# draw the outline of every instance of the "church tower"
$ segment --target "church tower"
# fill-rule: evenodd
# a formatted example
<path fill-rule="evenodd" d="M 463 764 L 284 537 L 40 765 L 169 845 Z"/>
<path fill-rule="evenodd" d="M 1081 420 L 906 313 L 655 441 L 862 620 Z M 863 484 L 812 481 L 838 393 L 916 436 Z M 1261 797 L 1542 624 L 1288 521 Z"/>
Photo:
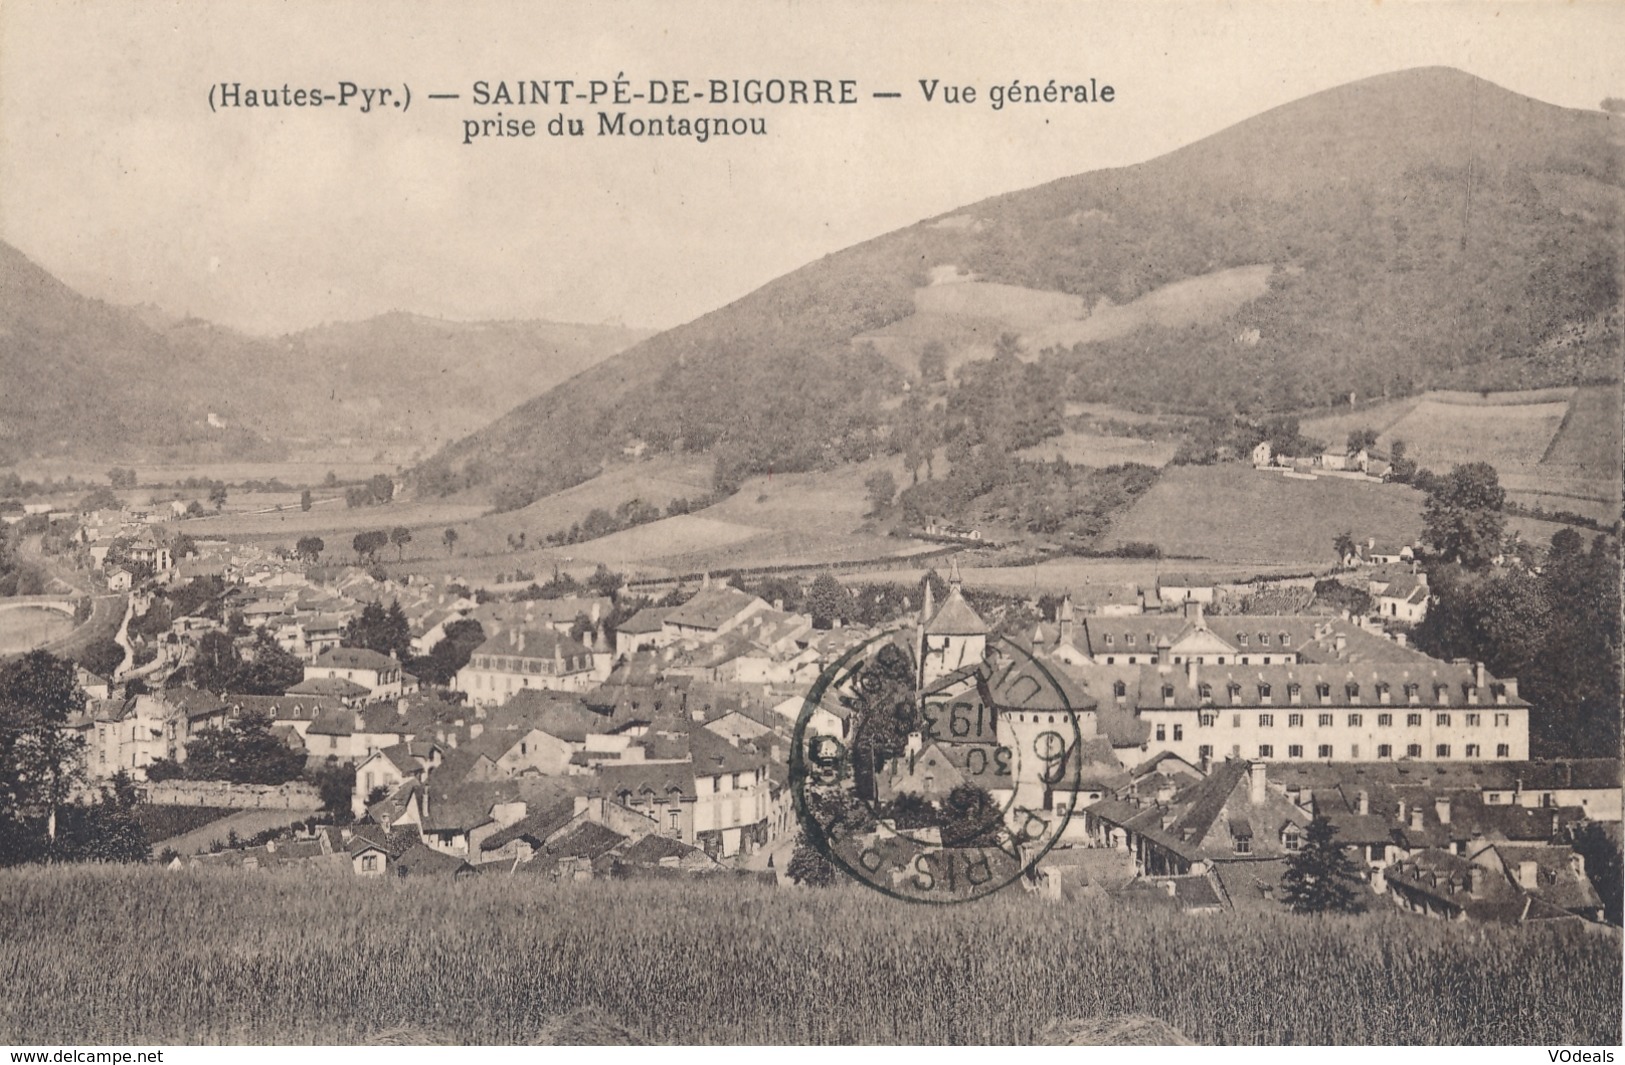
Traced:
<path fill-rule="evenodd" d="M 928 582 L 922 613 L 920 648 L 921 689 L 926 688 L 955 670 L 980 664 L 985 656 L 988 627 L 964 598 L 958 564 L 956 558 L 952 564 L 948 593 L 940 609 L 933 611 Z"/>

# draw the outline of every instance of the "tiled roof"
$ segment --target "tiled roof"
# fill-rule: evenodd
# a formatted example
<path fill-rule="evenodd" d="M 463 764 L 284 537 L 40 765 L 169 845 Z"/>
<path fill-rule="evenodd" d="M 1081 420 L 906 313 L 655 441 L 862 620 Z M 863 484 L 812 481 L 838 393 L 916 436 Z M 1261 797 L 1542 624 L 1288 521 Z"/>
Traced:
<path fill-rule="evenodd" d="M 754 604 L 766 605 L 763 600 L 730 586 L 724 586 L 701 590 L 685 603 L 669 611 L 665 619 L 666 623 L 694 628 L 715 630 Z"/>
<path fill-rule="evenodd" d="M 392 657 L 369 649 L 361 648 L 340 647 L 327 650 L 319 656 L 314 664 L 314 668 L 328 668 L 382 670 L 398 670 L 401 664 Z"/>
<path fill-rule="evenodd" d="M 951 636 L 974 635 L 985 635 L 990 631 L 985 622 L 965 600 L 958 586 L 952 588 L 945 598 L 942 606 L 926 624 L 924 630 L 927 635 L 947 635 Z"/>

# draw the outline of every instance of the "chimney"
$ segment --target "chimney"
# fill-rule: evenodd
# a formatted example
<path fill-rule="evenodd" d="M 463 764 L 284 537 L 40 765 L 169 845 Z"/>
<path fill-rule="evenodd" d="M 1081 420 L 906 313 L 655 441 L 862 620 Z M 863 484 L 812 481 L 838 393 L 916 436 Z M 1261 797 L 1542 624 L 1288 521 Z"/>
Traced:
<path fill-rule="evenodd" d="M 1482 661 L 1478 661 L 1474 663 L 1473 675 L 1474 679 L 1474 686 L 1481 689 L 1485 686 L 1485 668 Z"/>
<path fill-rule="evenodd" d="M 1367 791 L 1363 789 L 1357 792 L 1356 799 L 1356 807 L 1358 815 L 1365 816 L 1369 814 L 1369 795 Z"/>
<path fill-rule="evenodd" d="M 1519 698 L 1518 691 L 1518 682 L 1516 678 L 1507 678 L 1504 682 L 1504 686 L 1505 700 L 1515 700 Z"/>
<path fill-rule="evenodd" d="M 1410 821 L 1409 826 L 1414 832 L 1423 829 L 1423 808 L 1419 805 L 1414 807 L 1410 811 Z"/>
<path fill-rule="evenodd" d="M 1073 638 L 1075 622 L 1071 598 L 1065 594 L 1057 611 L 1058 635 L 1058 642 L 1062 644 L 1071 644 Z"/>
<path fill-rule="evenodd" d="M 484 728 L 483 724 L 476 722 L 469 727 L 470 735 L 471 739 L 475 739 L 482 735 Z"/>
<path fill-rule="evenodd" d="M 1396 643 L 1401 647 L 1407 647 L 1407 635 L 1402 632 L 1398 632 L 1393 635 L 1393 637 Z"/>
<path fill-rule="evenodd" d="M 908 734 L 905 754 L 918 754 L 923 748 L 923 737 L 920 732 L 915 731 Z"/>
<path fill-rule="evenodd" d="M 1469 893 L 1474 899 L 1483 897 L 1485 882 L 1485 871 L 1483 867 L 1475 865 L 1470 870 L 1468 876 L 1468 887 Z"/>
<path fill-rule="evenodd" d="M 408 713 L 409 701 L 403 697 L 396 700 L 397 715 L 404 716 Z"/>
<path fill-rule="evenodd" d="M 1406 823 L 1407 815 L 1407 803 L 1402 797 L 1398 802 L 1397 811 L 1397 820 L 1402 824 Z"/>
<path fill-rule="evenodd" d="M 1537 862 L 1530 860 L 1526 860 L 1518 862 L 1517 873 L 1517 880 L 1520 887 L 1532 891 L 1538 889 L 1538 873 L 1539 867 Z"/>
<path fill-rule="evenodd" d="M 276 843 L 274 839 L 266 841 L 265 848 L 268 854 L 274 854 L 276 850 Z"/>
<path fill-rule="evenodd" d="M 1255 761 L 1249 764 L 1248 771 L 1249 801 L 1254 805 L 1262 804 L 1266 797 L 1266 764 L 1261 761 Z"/>
<path fill-rule="evenodd" d="M 1187 680 L 1190 686 L 1194 689 L 1197 684 L 1199 679 L 1199 662 L 1194 658 L 1189 658 L 1186 663 L 1187 669 Z"/>
<path fill-rule="evenodd" d="M 1335 638 L 1334 645 L 1336 653 L 1340 656 L 1346 651 L 1347 645 L 1347 639 L 1346 635 L 1342 633 L 1338 633 Z"/>
<path fill-rule="evenodd" d="M 1451 822 L 1451 812 L 1452 804 L 1451 800 L 1447 795 L 1436 799 L 1434 804 L 1437 817 L 1441 824 L 1448 826 Z"/>

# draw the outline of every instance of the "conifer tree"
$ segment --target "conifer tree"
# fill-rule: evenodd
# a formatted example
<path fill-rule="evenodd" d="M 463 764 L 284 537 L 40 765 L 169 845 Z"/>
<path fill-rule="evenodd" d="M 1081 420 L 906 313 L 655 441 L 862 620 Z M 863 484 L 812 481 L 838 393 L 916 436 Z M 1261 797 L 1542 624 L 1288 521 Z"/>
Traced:
<path fill-rule="evenodd" d="M 1297 913 L 1357 912 L 1361 908 L 1355 886 L 1359 879 L 1358 870 L 1335 838 L 1337 830 L 1324 816 L 1317 816 L 1310 822 L 1302 849 L 1289 857 L 1286 870 L 1282 877 L 1284 901 Z"/>

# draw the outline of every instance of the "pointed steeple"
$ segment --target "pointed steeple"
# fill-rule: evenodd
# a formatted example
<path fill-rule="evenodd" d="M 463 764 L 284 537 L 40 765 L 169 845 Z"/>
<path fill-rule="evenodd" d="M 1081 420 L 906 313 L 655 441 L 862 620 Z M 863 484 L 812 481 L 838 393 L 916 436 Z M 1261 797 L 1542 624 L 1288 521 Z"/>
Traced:
<path fill-rule="evenodd" d="M 956 553 L 950 560 L 951 564 L 949 581 L 950 589 L 956 591 L 962 586 L 962 579 Z"/>

